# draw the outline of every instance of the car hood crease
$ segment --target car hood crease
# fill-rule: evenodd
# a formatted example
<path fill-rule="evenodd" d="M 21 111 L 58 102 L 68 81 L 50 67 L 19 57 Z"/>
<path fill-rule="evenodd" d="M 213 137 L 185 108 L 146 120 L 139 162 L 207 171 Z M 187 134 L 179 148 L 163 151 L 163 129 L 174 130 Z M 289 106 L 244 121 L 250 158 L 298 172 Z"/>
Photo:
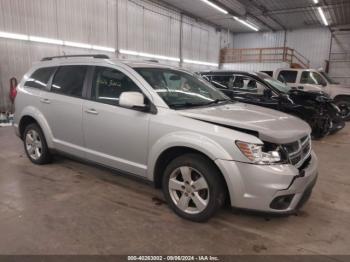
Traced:
<path fill-rule="evenodd" d="M 281 144 L 293 142 L 309 134 L 311 130 L 308 124 L 300 119 L 275 110 L 253 105 L 240 103 L 212 106 L 204 108 L 194 108 L 178 111 L 183 116 L 192 118 L 215 124 L 238 129 L 253 131 L 257 132 L 261 140 L 269 142 Z"/>

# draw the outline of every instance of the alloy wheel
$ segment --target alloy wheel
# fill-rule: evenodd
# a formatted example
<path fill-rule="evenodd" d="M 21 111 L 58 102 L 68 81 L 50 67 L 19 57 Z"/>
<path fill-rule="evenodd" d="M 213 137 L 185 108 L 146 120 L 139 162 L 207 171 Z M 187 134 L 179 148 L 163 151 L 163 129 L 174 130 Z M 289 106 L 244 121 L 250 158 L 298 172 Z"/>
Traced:
<path fill-rule="evenodd" d="M 341 117 L 344 119 L 348 119 L 346 118 L 350 117 L 350 109 L 348 104 L 344 103 L 340 103 L 339 105 L 338 103 L 338 106 L 341 112 L 340 111 Z"/>
<path fill-rule="evenodd" d="M 42 142 L 41 140 L 38 132 L 32 129 L 28 131 L 25 138 L 26 149 L 28 153 L 28 154 L 32 159 L 37 160 L 41 157 L 42 153 Z"/>
<path fill-rule="evenodd" d="M 197 214 L 203 211 L 207 206 L 209 202 L 209 187 L 207 182 L 203 175 L 197 170 L 191 167 L 187 166 L 183 166 L 175 169 L 171 174 L 168 182 L 169 188 L 169 192 L 172 200 L 179 209 L 184 212 L 190 214 Z"/>

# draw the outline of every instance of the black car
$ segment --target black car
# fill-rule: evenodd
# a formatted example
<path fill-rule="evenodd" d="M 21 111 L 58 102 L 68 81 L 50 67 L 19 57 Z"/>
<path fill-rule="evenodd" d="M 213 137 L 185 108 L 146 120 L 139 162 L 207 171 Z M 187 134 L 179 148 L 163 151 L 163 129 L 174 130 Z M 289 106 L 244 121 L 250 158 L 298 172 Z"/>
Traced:
<path fill-rule="evenodd" d="M 232 99 L 243 102 L 271 108 L 294 115 L 304 120 L 311 126 L 313 138 L 320 138 L 332 133 L 337 132 L 345 126 L 345 122 L 341 118 L 339 108 L 334 104 L 332 99 L 327 94 L 316 92 L 307 92 L 300 90 L 292 89 L 285 84 L 275 79 L 264 73 L 259 72 L 255 73 L 242 72 L 238 71 L 211 71 L 209 72 L 202 72 L 198 73 L 218 89 L 219 89 Z"/>

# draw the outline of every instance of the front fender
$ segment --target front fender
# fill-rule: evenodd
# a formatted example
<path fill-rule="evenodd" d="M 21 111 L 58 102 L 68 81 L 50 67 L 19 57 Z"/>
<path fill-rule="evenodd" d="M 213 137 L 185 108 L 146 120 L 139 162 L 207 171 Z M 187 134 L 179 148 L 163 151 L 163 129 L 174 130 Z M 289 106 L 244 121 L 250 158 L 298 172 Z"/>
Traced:
<path fill-rule="evenodd" d="M 20 128 L 21 121 L 25 116 L 29 116 L 36 120 L 43 132 L 46 140 L 46 142 L 49 148 L 53 148 L 53 136 L 52 131 L 49 126 L 49 125 L 44 116 L 38 109 L 32 106 L 26 106 L 22 111 L 19 116 L 18 128 Z"/>
<path fill-rule="evenodd" d="M 147 176 L 149 180 L 154 181 L 154 176 L 155 166 L 158 159 L 162 153 L 171 148 L 176 147 L 185 147 L 196 150 L 204 154 L 208 157 L 214 161 L 217 159 L 232 160 L 231 155 L 219 144 L 205 136 L 201 135 L 197 133 L 186 131 L 180 131 L 178 132 L 171 133 L 162 137 L 154 143 L 149 152 L 148 163 L 148 167 Z"/>
<path fill-rule="evenodd" d="M 335 95 L 333 99 L 335 100 L 333 101 L 348 100 L 350 101 L 350 94 L 338 94 L 336 95 Z"/>

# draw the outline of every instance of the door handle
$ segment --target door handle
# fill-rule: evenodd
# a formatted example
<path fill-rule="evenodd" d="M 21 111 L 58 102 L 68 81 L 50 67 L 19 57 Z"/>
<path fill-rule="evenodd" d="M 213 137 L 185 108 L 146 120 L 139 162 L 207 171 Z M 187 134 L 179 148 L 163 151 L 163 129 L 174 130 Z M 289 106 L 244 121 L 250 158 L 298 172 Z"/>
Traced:
<path fill-rule="evenodd" d="M 40 98 L 40 102 L 47 104 L 50 104 L 52 102 L 50 100 L 46 98 L 42 98 L 41 100 Z"/>
<path fill-rule="evenodd" d="M 94 109 L 93 108 L 85 110 L 85 112 L 89 114 L 98 115 L 99 113 Z"/>

